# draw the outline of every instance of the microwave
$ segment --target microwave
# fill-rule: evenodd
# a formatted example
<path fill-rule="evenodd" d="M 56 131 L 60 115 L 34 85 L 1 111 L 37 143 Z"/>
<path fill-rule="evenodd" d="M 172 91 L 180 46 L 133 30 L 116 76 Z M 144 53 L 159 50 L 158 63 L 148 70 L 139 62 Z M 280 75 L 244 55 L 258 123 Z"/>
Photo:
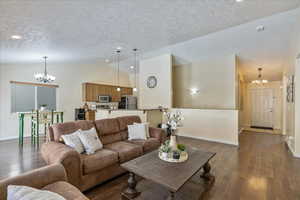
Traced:
<path fill-rule="evenodd" d="M 98 97 L 98 101 L 101 103 L 109 103 L 111 99 L 111 97 L 107 95 L 101 95 Z"/>

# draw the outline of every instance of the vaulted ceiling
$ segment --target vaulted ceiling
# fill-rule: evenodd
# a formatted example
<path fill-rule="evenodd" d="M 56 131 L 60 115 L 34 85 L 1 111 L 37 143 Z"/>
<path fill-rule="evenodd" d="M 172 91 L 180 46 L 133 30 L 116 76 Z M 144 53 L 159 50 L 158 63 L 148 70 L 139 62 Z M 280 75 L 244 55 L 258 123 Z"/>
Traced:
<path fill-rule="evenodd" d="M 0 0 L 0 63 L 9 63 L 41 62 L 41 57 L 47 54 L 52 62 L 80 61 L 110 58 L 117 45 L 123 47 L 124 57 L 131 55 L 131 49 L 136 47 L 146 52 L 201 36 L 261 18 L 296 8 L 300 5 L 300 0 L 248 0 L 238 3 L 234 0 L 150 0 L 91 0 L 87 1 L 81 0 Z M 22 40 L 12 40 L 11 35 L 22 35 Z"/>

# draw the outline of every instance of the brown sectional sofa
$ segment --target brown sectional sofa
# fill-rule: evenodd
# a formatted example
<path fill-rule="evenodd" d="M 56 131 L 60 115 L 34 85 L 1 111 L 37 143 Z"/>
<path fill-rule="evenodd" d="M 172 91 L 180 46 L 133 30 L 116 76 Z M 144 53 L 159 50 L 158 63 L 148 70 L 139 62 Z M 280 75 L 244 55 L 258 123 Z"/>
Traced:
<path fill-rule="evenodd" d="M 3 200 L 7 199 L 7 185 L 21 185 L 49 191 L 56 193 L 62 196 L 67 200 L 88 200 L 88 198 L 83 195 L 77 188 L 67 182 L 67 178 L 64 167 L 59 164 L 55 165 L 51 165 L 31 171 L 18 176 L 2 180 L 0 180 L 0 199 Z"/>
<path fill-rule="evenodd" d="M 142 122 L 138 116 L 129 116 L 127 117 L 121 117 L 117 118 L 92 121 L 79 121 L 56 124 L 49 128 L 49 136 L 50 142 L 43 144 L 41 151 L 43 158 L 48 164 L 61 163 L 65 168 L 67 173 L 68 181 L 82 191 L 89 189 L 96 185 L 108 180 L 125 172 L 125 170 L 119 166 L 120 164 L 140 156 L 146 153 L 157 149 L 165 139 L 166 135 L 162 129 L 150 127 L 150 137 L 146 140 L 136 140 L 128 141 L 128 136 L 127 125 L 133 124 L 134 122 L 138 123 Z M 79 129 L 87 130 L 93 127 L 95 127 L 102 143 L 103 143 L 104 148 L 91 155 L 77 153 L 75 150 L 62 143 L 60 137 L 64 134 L 72 133 Z"/>

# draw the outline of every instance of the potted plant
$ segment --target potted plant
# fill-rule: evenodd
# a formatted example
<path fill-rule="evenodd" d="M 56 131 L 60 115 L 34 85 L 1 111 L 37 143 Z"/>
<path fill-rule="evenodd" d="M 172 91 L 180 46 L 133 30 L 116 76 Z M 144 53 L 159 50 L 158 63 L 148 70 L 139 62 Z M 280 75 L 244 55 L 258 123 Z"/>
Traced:
<path fill-rule="evenodd" d="M 182 152 L 186 151 L 186 148 L 184 144 L 178 144 L 177 147 L 178 150 Z"/>
<path fill-rule="evenodd" d="M 173 159 L 179 160 L 180 158 L 180 154 L 181 154 L 179 150 L 175 150 L 174 152 L 173 150 Z"/>
<path fill-rule="evenodd" d="M 159 150 L 160 153 L 162 158 L 164 159 L 168 159 L 168 156 L 171 151 L 171 149 L 169 145 L 165 143 L 166 144 L 162 144 Z"/>
<path fill-rule="evenodd" d="M 170 140 L 170 144 L 169 146 L 171 147 L 172 151 L 176 151 L 177 150 L 177 146 L 176 135 L 175 133 L 177 129 L 181 124 L 182 119 L 183 121 L 182 113 L 180 111 L 176 111 L 175 113 L 165 111 L 164 113 L 166 117 L 167 122 L 166 124 L 168 128 L 171 132 Z"/>

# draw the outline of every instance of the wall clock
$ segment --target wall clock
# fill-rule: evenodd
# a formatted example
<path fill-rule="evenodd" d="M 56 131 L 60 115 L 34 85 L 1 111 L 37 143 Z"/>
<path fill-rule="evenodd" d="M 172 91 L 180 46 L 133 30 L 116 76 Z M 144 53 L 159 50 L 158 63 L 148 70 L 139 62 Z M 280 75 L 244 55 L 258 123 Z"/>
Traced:
<path fill-rule="evenodd" d="M 157 78 L 154 76 L 149 76 L 147 79 L 147 87 L 150 88 L 155 88 L 157 85 Z"/>

